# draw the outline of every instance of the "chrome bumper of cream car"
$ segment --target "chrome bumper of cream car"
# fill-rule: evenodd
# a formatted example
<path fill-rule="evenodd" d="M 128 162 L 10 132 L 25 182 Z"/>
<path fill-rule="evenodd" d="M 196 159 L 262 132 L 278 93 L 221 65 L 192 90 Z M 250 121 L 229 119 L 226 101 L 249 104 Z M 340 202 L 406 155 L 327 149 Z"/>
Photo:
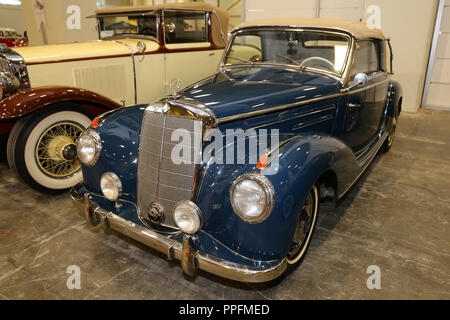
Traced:
<path fill-rule="evenodd" d="M 189 275 L 195 275 L 198 269 L 217 275 L 221 277 L 243 282 L 258 283 L 266 282 L 279 277 L 287 268 L 286 258 L 280 263 L 269 268 L 265 269 L 251 267 L 234 263 L 196 251 L 191 247 L 188 235 L 185 235 L 182 243 L 159 234 L 149 229 L 126 220 L 117 215 L 103 209 L 92 200 L 88 194 L 81 196 L 77 191 L 77 186 L 71 189 L 71 195 L 74 202 L 83 207 L 85 216 L 88 222 L 97 229 L 106 228 L 111 228 L 166 255 L 169 261 L 175 259 L 180 260 L 184 272 Z"/>

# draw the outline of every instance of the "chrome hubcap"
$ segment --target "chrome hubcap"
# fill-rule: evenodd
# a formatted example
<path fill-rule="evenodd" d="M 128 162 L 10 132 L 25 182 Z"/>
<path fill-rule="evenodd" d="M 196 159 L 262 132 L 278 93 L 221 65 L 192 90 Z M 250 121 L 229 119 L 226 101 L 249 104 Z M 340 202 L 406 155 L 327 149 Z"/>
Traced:
<path fill-rule="evenodd" d="M 293 241 L 290 251 L 288 253 L 288 258 L 295 257 L 300 251 L 303 247 L 310 231 L 314 217 L 313 217 L 315 210 L 315 206 L 314 197 L 312 192 L 310 192 L 307 198 L 304 206 L 301 212 L 298 224 L 296 230 L 294 234 Z"/>

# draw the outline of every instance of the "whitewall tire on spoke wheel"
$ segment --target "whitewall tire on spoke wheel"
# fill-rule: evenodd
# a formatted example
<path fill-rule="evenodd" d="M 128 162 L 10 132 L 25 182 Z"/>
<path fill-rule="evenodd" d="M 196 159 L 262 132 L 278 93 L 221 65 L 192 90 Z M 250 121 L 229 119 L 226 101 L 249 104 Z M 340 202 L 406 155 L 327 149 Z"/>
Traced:
<path fill-rule="evenodd" d="M 67 103 L 60 106 L 41 110 L 20 119 L 16 124 L 11 132 L 8 140 L 7 155 L 9 166 L 13 168 L 20 179 L 34 189 L 43 192 L 55 192 L 67 189 L 82 181 L 81 164 L 76 153 L 76 143 L 79 136 L 91 124 L 91 115 L 76 105 Z"/>

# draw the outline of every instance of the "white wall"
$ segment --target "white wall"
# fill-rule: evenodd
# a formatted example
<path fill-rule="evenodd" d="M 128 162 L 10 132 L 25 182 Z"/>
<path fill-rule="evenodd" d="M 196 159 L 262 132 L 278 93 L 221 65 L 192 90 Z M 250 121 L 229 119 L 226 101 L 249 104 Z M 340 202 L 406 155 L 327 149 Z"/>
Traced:
<path fill-rule="evenodd" d="M 45 7 L 46 25 L 47 23 L 46 32 L 48 44 L 56 44 L 96 40 L 98 36 L 95 19 L 85 17 L 95 14 L 96 6 L 96 2 L 91 0 L 42 0 Z M 30 45 L 40 45 L 44 44 L 44 39 L 42 30 L 38 29 L 34 12 L 32 1 L 22 1 L 22 8 L 26 23 Z M 66 22 L 73 14 L 67 12 L 68 7 L 72 5 L 77 5 L 80 9 L 80 29 L 68 29 Z"/>
<path fill-rule="evenodd" d="M 16 6 L 0 5 L 0 27 L 6 27 L 11 28 L 17 30 L 18 33 L 22 34 L 26 29 L 24 18 L 21 7 L 20 6 Z"/>

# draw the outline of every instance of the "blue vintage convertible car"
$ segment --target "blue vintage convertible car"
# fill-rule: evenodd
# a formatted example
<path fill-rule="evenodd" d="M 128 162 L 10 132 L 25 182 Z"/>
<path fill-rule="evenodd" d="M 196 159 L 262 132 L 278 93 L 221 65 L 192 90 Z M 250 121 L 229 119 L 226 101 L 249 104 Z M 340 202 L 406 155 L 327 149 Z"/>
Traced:
<path fill-rule="evenodd" d="M 388 151 L 392 146 L 397 120 L 401 111 L 402 95 L 400 86 L 390 79 L 392 72 L 392 52 L 390 44 L 380 30 L 370 29 L 363 23 L 321 19 L 259 20 L 243 24 L 233 31 L 217 74 L 155 103 L 118 109 L 96 118 L 78 142 L 78 153 L 83 165 L 84 182 L 71 190 L 72 198 L 84 206 L 87 220 L 95 229 L 112 228 L 167 255 L 168 260 L 179 259 L 186 275 L 195 275 L 199 269 L 227 278 L 247 282 L 265 282 L 279 277 L 291 266 L 297 265 L 305 256 L 317 221 L 319 203 L 324 199 L 337 200 L 343 196 L 366 169 L 379 150 Z"/>

